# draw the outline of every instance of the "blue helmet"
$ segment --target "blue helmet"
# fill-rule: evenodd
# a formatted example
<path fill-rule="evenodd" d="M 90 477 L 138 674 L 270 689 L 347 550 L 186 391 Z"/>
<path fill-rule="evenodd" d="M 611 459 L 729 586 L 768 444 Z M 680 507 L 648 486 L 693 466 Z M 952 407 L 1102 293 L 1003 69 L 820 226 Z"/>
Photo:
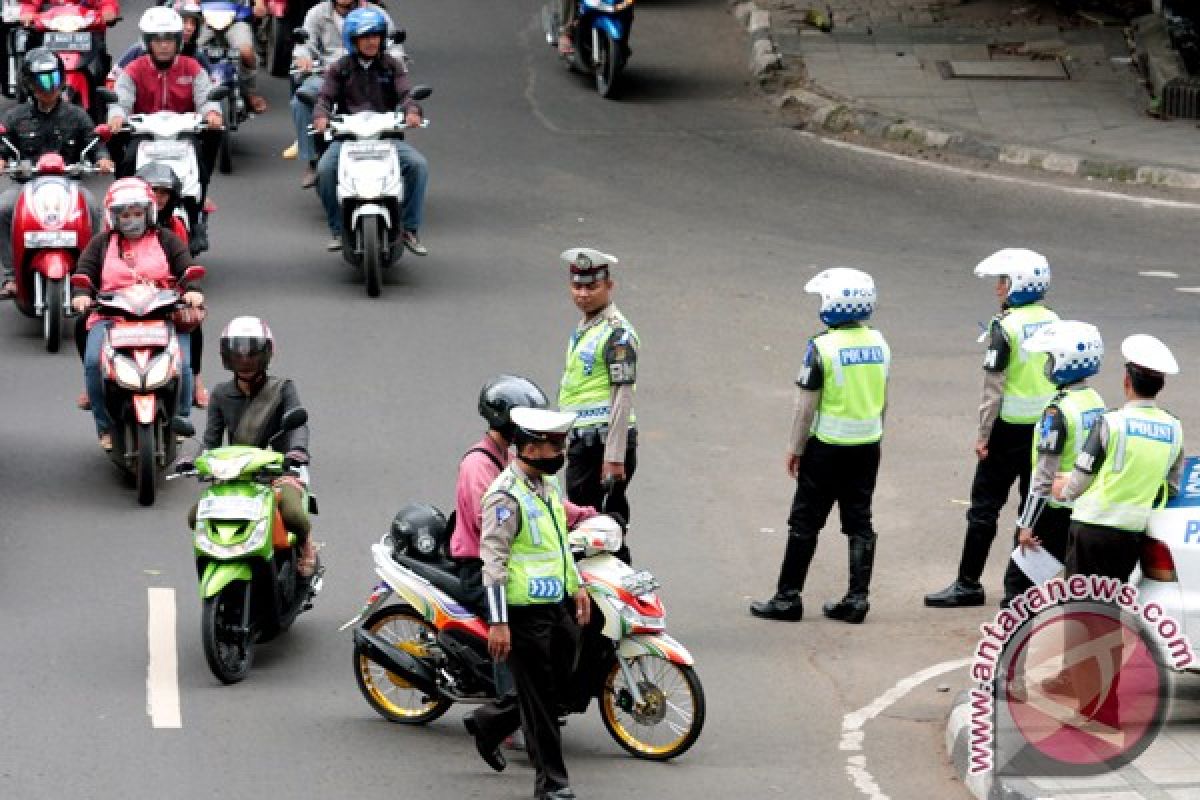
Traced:
<path fill-rule="evenodd" d="M 384 13 L 376 8 L 368 6 L 351 11 L 345 18 L 342 31 L 343 43 L 347 53 L 353 55 L 357 54 L 354 44 L 354 40 L 365 35 L 377 34 L 381 36 L 386 36 L 388 28 L 388 21 Z"/>

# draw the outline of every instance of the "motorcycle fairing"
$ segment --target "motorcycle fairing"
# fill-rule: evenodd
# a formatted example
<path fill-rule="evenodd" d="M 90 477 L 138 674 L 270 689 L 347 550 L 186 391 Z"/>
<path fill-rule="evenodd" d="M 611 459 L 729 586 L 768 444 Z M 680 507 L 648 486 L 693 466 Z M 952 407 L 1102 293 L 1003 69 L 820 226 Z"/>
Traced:
<path fill-rule="evenodd" d="M 227 586 L 237 580 L 248 582 L 252 580 L 252 569 L 250 564 L 243 562 L 209 562 L 205 567 L 204 572 L 199 583 L 200 598 L 205 599 L 215 596 Z"/>
<path fill-rule="evenodd" d="M 644 655 L 649 655 L 662 658 L 676 664 L 687 666 L 693 666 L 695 662 L 693 657 L 683 645 L 665 633 L 657 634 L 633 634 L 622 640 L 619 645 L 618 652 L 622 658 L 629 659 Z"/>

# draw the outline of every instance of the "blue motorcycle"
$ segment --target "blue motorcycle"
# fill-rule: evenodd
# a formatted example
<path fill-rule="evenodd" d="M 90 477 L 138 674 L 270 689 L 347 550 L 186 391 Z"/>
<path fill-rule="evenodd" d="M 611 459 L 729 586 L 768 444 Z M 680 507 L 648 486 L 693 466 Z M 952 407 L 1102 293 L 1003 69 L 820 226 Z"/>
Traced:
<path fill-rule="evenodd" d="M 202 0 L 204 29 L 197 33 L 204 53 L 211 65 L 211 77 L 216 85 L 229 87 L 229 95 L 220 103 L 226 129 L 221 145 L 218 161 L 218 167 L 222 174 L 232 173 L 233 134 L 249 116 L 238 69 L 241 56 L 238 50 L 229 46 L 225 33 L 236 22 L 250 22 L 253 18 L 251 7 L 229 0 Z"/>
<path fill-rule="evenodd" d="M 570 69 L 594 76 L 596 90 L 602 97 L 609 98 L 614 94 L 624 67 L 631 53 L 629 42 L 634 16 L 634 0 L 579 0 L 575 23 L 568 33 L 573 43 L 573 52 L 568 55 L 560 54 Z M 543 9 L 543 25 L 547 42 L 557 48 L 559 31 L 561 24 L 557 3 L 553 1 Z"/>

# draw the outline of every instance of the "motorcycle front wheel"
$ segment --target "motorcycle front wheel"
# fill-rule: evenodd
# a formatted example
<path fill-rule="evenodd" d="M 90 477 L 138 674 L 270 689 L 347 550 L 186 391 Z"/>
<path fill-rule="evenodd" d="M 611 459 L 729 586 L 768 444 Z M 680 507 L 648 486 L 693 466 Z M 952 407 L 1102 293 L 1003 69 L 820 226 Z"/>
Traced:
<path fill-rule="evenodd" d="M 245 598 L 245 592 L 249 591 L 250 584 L 238 581 L 228 585 L 216 595 L 203 600 L 202 623 L 202 641 L 206 660 L 211 671 L 224 684 L 232 684 L 243 680 L 249 672 L 252 663 L 254 642 L 248 631 L 241 631 Z"/>
<path fill-rule="evenodd" d="M 51 280 L 45 282 L 45 308 L 43 312 L 43 328 L 44 340 L 47 351 L 51 353 L 56 353 L 60 350 L 62 325 L 64 314 L 64 285 L 62 280 Z"/>
<path fill-rule="evenodd" d="M 606 31 L 599 31 L 597 36 L 598 48 L 592 55 L 596 89 L 600 96 L 607 99 L 612 97 L 616 88 L 621 67 L 620 44 L 614 41 Z"/>
<path fill-rule="evenodd" d="M 618 744 L 635 757 L 658 761 L 668 760 L 686 752 L 698 739 L 704 724 L 706 708 L 703 689 L 693 667 L 677 664 L 654 655 L 642 655 L 627 661 L 642 698 L 640 705 L 635 702 L 619 664 L 615 662 L 605 682 L 600 699 L 600 710 L 605 727 Z"/>
<path fill-rule="evenodd" d="M 436 720 L 448 711 L 453 702 L 442 698 L 430 698 L 420 689 L 371 660 L 356 645 L 354 655 L 356 679 L 360 690 L 371 708 L 389 721 L 402 724 L 423 724 Z M 424 639 L 436 637 L 436 629 L 409 607 L 393 605 L 378 609 L 362 623 L 365 629 L 416 658 L 429 658 L 429 653 Z"/>
<path fill-rule="evenodd" d="M 156 491 L 156 465 L 155 426 L 151 424 L 138 424 L 135 431 L 136 446 L 135 480 L 137 501 L 140 505 L 147 506 L 153 505 Z"/>
<path fill-rule="evenodd" d="M 367 295 L 374 298 L 380 296 L 382 287 L 382 233 L 379 226 L 379 218 L 374 216 L 365 216 L 360 221 L 359 225 L 362 259 L 365 278 Z"/>

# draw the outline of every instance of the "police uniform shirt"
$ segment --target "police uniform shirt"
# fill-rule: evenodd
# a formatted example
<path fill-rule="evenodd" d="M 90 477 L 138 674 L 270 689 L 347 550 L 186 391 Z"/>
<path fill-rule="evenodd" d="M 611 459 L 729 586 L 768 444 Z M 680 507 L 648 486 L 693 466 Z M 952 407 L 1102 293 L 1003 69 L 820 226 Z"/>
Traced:
<path fill-rule="evenodd" d="M 637 378 L 637 356 L 636 341 L 633 335 L 621 325 L 624 318 L 613 302 L 592 317 L 579 322 L 572 341 L 578 341 L 587 330 L 606 321 L 611 322 L 615 330 L 608 340 L 602 355 L 612 389 L 610 400 L 609 431 L 605 443 L 604 462 L 623 463 L 625 458 L 629 420 L 633 410 L 634 385 Z"/>
<path fill-rule="evenodd" d="M 988 344 L 983 360 L 984 379 L 979 410 L 979 425 L 977 435 L 978 441 L 987 441 L 990 437 L 992 429 L 1001 409 L 1005 379 L 1005 373 L 1011 357 L 1011 346 L 1000 323 L 1003 313 L 992 318 L 987 336 Z"/>
<path fill-rule="evenodd" d="M 795 410 L 790 443 L 790 452 L 798 456 L 802 455 L 811 433 L 812 424 L 820 402 L 821 391 L 823 387 L 823 373 L 820 357 L 813 339 L 810 338 L 802 367 L 796 379 Z"/>
<path fill-rule="evenodd" d="M 1053 401 L 1043 412 L 1037 428 L 1036 451 L 1038 456 L 1034 466 L 1028 497 L 1017 523 L 1019 528 L 1033 528 L 1051 494 L 1053 482 L 1059 468 L 1067 436 L 1067 424 L 1061 411 Z M 1071 390 L 1088 388 L 1085 380 L 1070 385 Z"/>
<path fill-rule="evenodd" d="M 1107 420 L 1102 416 L 1093 427 L 1076 461 L 1075 467 L 1063 492 L 1063 500 L 1074 501 L 1088 489 L 1105 461 L 1109 430 Z M 1181 484 L 1183 465 L 1183 454 L 1182 449 L 1171 467 L 1166 478 L 1171 495 L 1177 494 Z M 1125 408 L 1148 407 L 1156 407 L 1154 400 L 1134 400 L 1125 404 Z"/>

